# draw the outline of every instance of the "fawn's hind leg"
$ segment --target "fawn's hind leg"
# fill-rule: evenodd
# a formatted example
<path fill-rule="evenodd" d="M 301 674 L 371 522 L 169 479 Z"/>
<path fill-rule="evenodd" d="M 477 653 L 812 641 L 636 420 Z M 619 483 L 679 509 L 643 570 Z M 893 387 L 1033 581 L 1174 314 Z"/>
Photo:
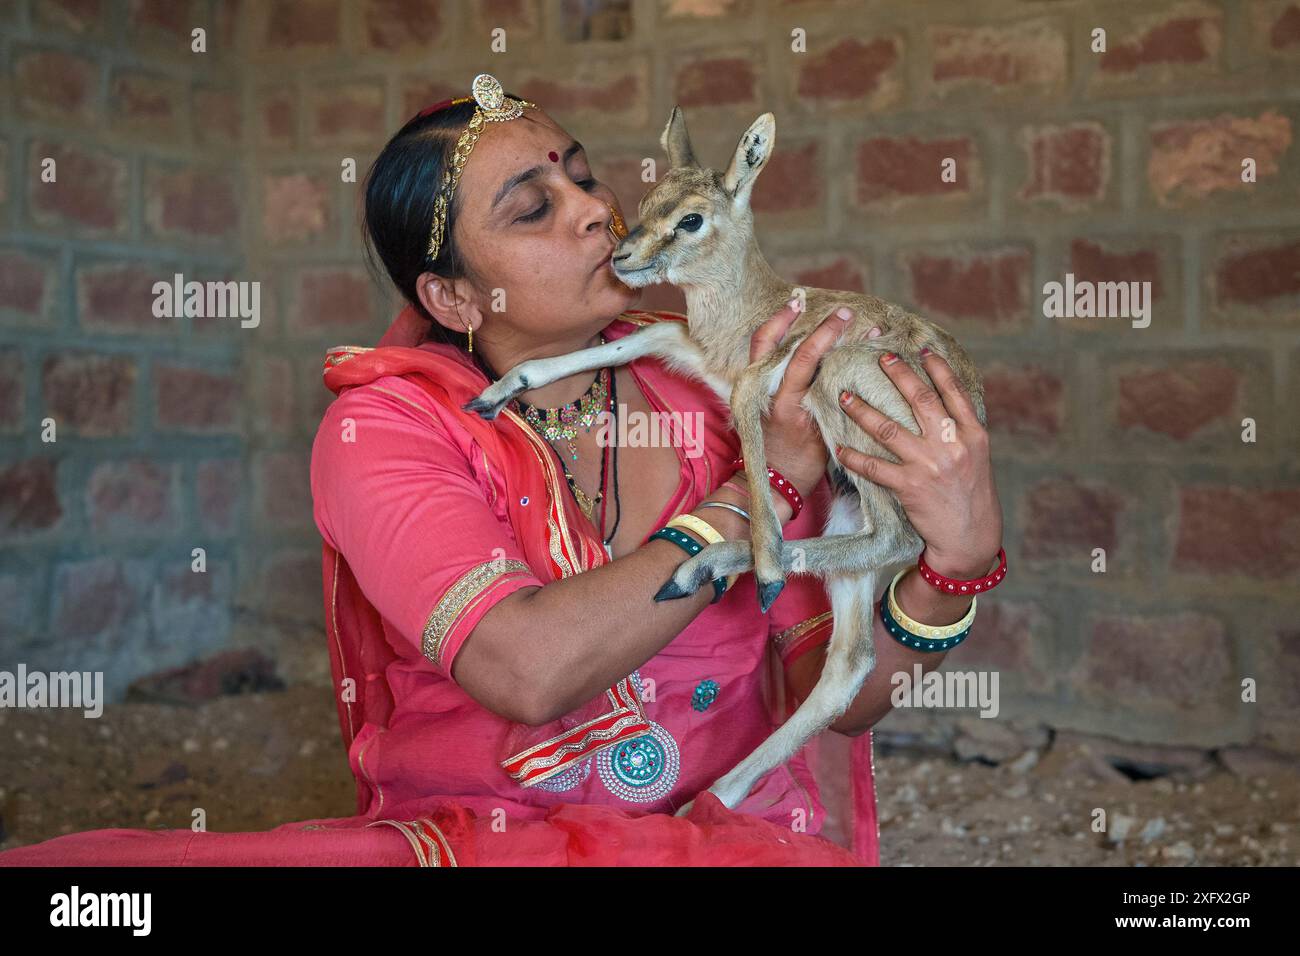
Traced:
<path fill-rule="evenodd" d="M 765 774 L 785 763 L 809 741 L 843 714 L 855 698 L 875 662 L 874 643 L 872 639 L 874 595 L 878 575 L 873 571 L 857 577 L 838 577 L 827 583 L 834 617 L 834 627 L 821 677 L 809 695 L 789 718 L 743 761 L 708 788 L 728 808 L 733 809 L 741 803 Z M 683 816 L 691 810 L 689 802 L 676 815 Z"/>

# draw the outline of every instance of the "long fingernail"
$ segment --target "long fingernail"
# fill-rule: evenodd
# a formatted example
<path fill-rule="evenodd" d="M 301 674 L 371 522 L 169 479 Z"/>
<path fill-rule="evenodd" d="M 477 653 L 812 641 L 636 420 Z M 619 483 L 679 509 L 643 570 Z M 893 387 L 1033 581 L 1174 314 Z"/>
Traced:
<path fill-rule="evenodd" d="M 897 361 L 898 357 L 894 352 L 886 352 L 882 364 L 886 365 L 890 365 Z"/>
<path fill-rule="evenodd" d="M 874 338 L 878 337 L 882 334 L 881 329 L 877 326 L 873 326 L 868 335 L 869 338 Z"/>
<path fill-rule="evenodd" d="M 786 305 L 797 313 L 801 310 L 801 305 L 798 297 L 793 297 Z"/>
<path fill-rule="evenodd" d="M 931 350 L 927 347 L 923 347 L 919 354 L 921 358 L 931 354 Z"/>
<path fill-rule="evenodd" d="M 852 311 L 846 307 L 837 308 L 836 315 L 843 320 L 850 320 L 853 316 Z"/>
<path fill-rule="evenodd" d="M 840 400 L 843 405 L 848 405 L 852 402 L 853 398 L 852 394 L 847 391 L 841 391 L 840 396 Z"/>

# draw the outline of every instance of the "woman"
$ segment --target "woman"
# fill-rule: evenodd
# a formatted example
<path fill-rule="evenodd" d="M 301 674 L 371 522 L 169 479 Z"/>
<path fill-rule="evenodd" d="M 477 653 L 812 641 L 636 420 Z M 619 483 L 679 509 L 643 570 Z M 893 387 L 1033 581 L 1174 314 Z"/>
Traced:
<path fill-rule="evenodd" d="M 732 464 L 739 452 L 725 406 L 703 384 L 671 374 L 655 359 L 579 375 L 527 392 L 491 423 L 461 409 L 501 372 L 529 358 L 566 354 L 681 315 L 630 311 L 637 294 L 616 280 L 607 264 L 622 225 L 616 197 L 592 176 L 583 149 L 549 117 L 480 75 L 472 96 L 437 104 L 410 120 L 385 147 L 367 176 L 365 225 L 369 245 L 408 304 L 375 348 L 340 347 L 326 355 L 325 383 L 335 394 L 312 447 L 312 490 L 323 549 L 326 620 L 341 726 L 359 793 L 356 817 L 288 824 L 266 834 L 106 831 L 65 837 L 0 856 L 0 862 L 206 862 L 345 862 L 506 865 L 749 864 L 849 865 L 879 862 L 869 727 L 889 710 L 889 673 L 942 660 L 889 639 L 878 624 L 878 666 L 856 701 L 833 728 L 853 737 L 847 780 L 842 761 L 826 761 L 814 745 L 763 779 L 734 811 L 703 790 L 758 745 L 816 682 L 833 622 L 820 580 L 795 574 L 767 615 L 760 612 L 751 574 L 676 601 L 656 603 L 652 597 L 699 537 L 747 538 L 745 478 Z M 970 579 L 988 572 L 1002 532 L 984 435 L 964 425 L 955 444 L 905 433 L 885 443 L 902 461 L 896 465 L 845 451 L 842 463 L 899 491 L 918 530 L 939 573 Z M 798 493 L 777 501 L 787 540 L 819 534 L 829 501 L 826 451 L 799 402 L 841 321 L 830 316 L 792 360 L 764 425 L 769 463 Z M 971 606 L 907 575 L 895 592 L 905 614 L 934 625 L 959 621 Z M 671 444 L 618 440 L 603 412 L 618 419 L 686 422 Z M 797 314 L 787 307 L 753 336 L 753 356 L 772 350 Z M 948 404 L 962 401 L 945 364 L 932 357 L 927 367 Z M 878 436 L 884 419 L 859 401 L 845 412 Z M 899 362 L 890 373 L 906 395 L 925 385 Z M 655 532 L 682 513 L 693 516 L 674 538 Z M 944 404 L 913 399 L 927 424 Z M 818 834 L 831 826 L 845 849 Z M 671 815 L 697 795 L 688 815 Z"/>

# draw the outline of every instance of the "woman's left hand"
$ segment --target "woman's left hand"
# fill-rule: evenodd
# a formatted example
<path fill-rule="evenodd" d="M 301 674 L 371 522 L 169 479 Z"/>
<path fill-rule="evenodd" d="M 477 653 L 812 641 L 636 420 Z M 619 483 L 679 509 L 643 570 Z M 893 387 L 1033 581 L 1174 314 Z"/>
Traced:
<path fill-rule="evenodd" d="M 836 455 L 842 466 L 894 492 L 916 531 L 926 541 L 925 561 L 939 574 L 963 580 L 991 573 L 995 556 L 1002 545 L 1002 512 L 994 482 L 987 431 L 978 419 L 974 405 L 949 364 L 932 351 L 919 359 L 937 391 L 900 359 L 885 365 L 886 354 L 880 357 L 882 369 L 908 401 L 921 430 L 919 437 L 851 392 L 846 405 L 841 395 L 841 409 L 875 440 L 899 459 L 899 464 L 843 446 Z"/>

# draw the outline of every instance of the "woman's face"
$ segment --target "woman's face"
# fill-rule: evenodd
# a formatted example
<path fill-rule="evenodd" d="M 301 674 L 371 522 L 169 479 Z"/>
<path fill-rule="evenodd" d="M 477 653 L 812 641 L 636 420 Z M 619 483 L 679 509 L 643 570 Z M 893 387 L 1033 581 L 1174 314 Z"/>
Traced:
<path fill-rule="evenodd" d="M 489 123 L 473 148 L 456 189 L 459 205 L 454 227 L 459 256 L 487 288 L 479 288 L 474 298 L 482 322 L 474 321 L 476 337 L 505 348 L 531 348 L 569 332 L 584 339 L 634 303 L 641 293 L 620 283 L 605 260 L 616 244 L 608 228 L 611 221 L 610 205 L 622 211 L 612 190 L 594 179 L 584 148 L 540 110 L 527 109 L 521 117 L 502 123 Z M 504 301 L 494 307 L 496 289 L 503 290 Z"/>

